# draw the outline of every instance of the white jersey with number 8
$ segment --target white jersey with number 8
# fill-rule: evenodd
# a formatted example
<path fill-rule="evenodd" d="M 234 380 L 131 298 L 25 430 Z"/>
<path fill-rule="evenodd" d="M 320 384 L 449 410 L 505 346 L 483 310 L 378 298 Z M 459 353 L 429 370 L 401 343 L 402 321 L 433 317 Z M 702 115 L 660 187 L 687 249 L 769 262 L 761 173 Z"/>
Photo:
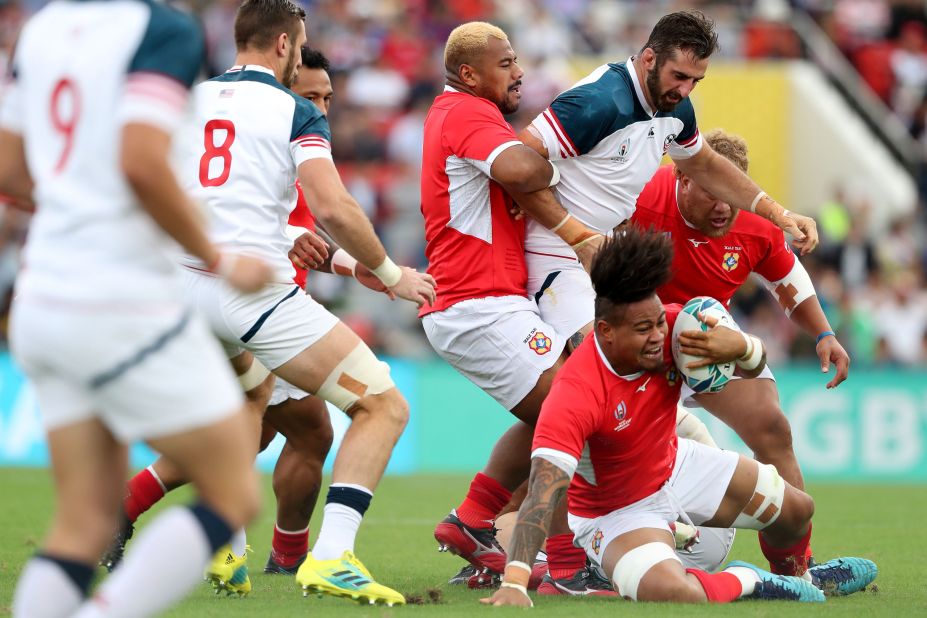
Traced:
<path fill-rule="evenodd" d="M 270 69 L 256 65 L 234 66 L 222 75 L 194 87 L 193 122 L 184 130 L 179 166 L 185 188 L 205 205 L 208 213 L 210 239 L 224 249 L 261 257 L 274 266 L 278 283 L 291 283 L 296 272 L 287 256 L 293 242 L 284 234 L 288 218 L 296 203 L 297 166 L 310 158 L 331 158 L 330 133 L 326 118 L 314 105 L 281 85 Z M 197 269 L 205 266 L 191 256 L 186 256 L 182 262 Z"/>

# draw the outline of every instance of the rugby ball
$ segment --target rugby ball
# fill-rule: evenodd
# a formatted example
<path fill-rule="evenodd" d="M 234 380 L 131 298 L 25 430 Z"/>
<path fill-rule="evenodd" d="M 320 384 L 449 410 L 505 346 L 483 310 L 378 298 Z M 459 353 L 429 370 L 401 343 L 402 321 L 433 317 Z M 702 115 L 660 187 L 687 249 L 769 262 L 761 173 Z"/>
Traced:
<path fill-rule="evenodd" d="M 702 358 L 681 352 L 678 340 L 679 332 L 696 330 L 708 331 L 709 327 L 698 318 L 699 313 L 718 318 L 718 324 L 740 331 L 740 329 L 727 310 L 719 301 L 707 296 L 694 297 L 686 303 L 678 315 L 672 331 L 672 351 L 676 366 L 684 378 L 688 387 L 696 393 L 712 393 L 720 391 L 726 384 L 734 373 L 735 365 L 733 361 L 722 364 L 715 364 L 694 369 L 687 368 L 688 364 Z"/>

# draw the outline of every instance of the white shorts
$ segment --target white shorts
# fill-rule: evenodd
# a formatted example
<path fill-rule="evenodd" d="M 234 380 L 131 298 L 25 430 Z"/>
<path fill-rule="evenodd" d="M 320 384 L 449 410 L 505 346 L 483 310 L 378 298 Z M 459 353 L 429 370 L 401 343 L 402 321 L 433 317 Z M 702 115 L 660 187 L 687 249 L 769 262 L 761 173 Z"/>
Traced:
<path fill-rule="evenodd" d="M 459 372 L 487 393 L 509 411 L 526 397 L 536 384 L 540 375 L 554 364 L 562 353 L 566 340 L 552 327 L 540 318 L 537 307 L 530 299 L 516 296 L 506 296 L 466 300 L 441 311 L 425 315 L 421 320 L 427 337 L 436 352 Z"/>
<path fill-rule="evenodd" d="M 15 301 L 11 319 L 11 343 L 14 356 L 34 386 L 44 426 L 49 430 L 98 417 L 119 441 L 124 443 L 173 435 L 218 422 L 238 411 L 244 403 L 241 389 L 221 348 L 203 320 L 191 310 L 177 303 L 111 308 L 19 298 Z"/>
<path fill-rule="evenodd" d="M 250 351 L 264 366 L 273 371 L 318 341 L 338 323 L 339 319 L 293 284 L 271 284 L 255 294 L 242 294 L 217 277 L 182 268 L 186 294 L 189 300 L 204 316 L 215 334 L 221 340 L 229 358 L 237 356 L 244 350 Z"/>
<path fill-rule="evenodd" d="M 577 260 L 526 252 L 526 261 L 528 272 L 528 281 L 527 288 L 530 296 L 538 305 L 541 318 L 556 329 L 562 336 L 569 338 L 583 327 L 594 320 L 595 293 L 589 276 Z"/>
<path fill-rule="evenodd" d="M 703 406 L 694 398 L 696 393 L 683 381 L 680 396 L 680 400 L 685 408 L 698 408 Z M 775 376 L 767 364 L 761 373 L 754 378 L 748 379 L 769 379 L 775 381 Z M 729 379 L 736 380 L 747 379 L 735 375 Z"/>
<path fill-rule="evenodd" d="M 568 514 L 569 525 L 575 536 L 574 543 L 585 550 L 590 559 L 600 565 L 605 548 L 617 537 L 632 531 L 645 528 L 663 529 L 670 533 L 670 522 L 689 519 L 697 526 L 708 520 L 717 512 L 734 472 L 739 459 L 739 454 L 707 446 L 681 437 L 673 471 L 669 479 L 660 490 L 632 504 L 597 518 L 586 518 Z"/>
<path fill-rule="evenodd" d="M 299 400 L 311 395 L 306 391 L 302 390 L 279 377 L 276 377 L 274 388 L 268 403 L 268 407 L 280 404 L 290 399 Z"/>

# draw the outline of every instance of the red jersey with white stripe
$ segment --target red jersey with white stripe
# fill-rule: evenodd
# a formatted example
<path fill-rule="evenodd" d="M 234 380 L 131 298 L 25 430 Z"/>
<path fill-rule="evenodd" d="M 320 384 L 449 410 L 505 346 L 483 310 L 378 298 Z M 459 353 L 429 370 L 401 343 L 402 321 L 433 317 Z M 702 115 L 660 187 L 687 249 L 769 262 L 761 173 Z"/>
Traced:
<path fill-rule="evenodd" d="M 289 216 L 288 225 L 303 228 L 314 232 L 316 228 L 315 224 L 315 220 L 309 208 L 302 190 L 298 182 L 296 183 L 297 197 L 296 206 Z M 308 273 L 308 269 L 301 268 L 293 264 L 295 271 L 294 281 L 301 289 L 305 289 Z"/>
<path fill-rule="evenodd" d="M 673 273 L 672 279 L 657 291 L 662 302 L 683 303 L 696 296 L 705 295 L 713 297 L 728 306 L 733 295 L 753 271 L 770 281 L 775 282 L 787 277 L 797 261 L 781 230 L 772 223 L 753 213 L 740 211 L 735 222 L 728 233 L 719 239 L 706 236 L 686 222 L 678 209 L 676 187 L 677 181 L 671 164 L 660 168 L 641 193 L 632 220 L 644 228 L 652 227 L 670 234 L 674 244 Z"/>
<path fill-rule="evenodd" d="M 511 295 L 526 296 L 527 275 L 524 257 L 524 222 L 513 219 L 509 212 L 511 200 L 499 184 L 492 180 L 490 171 L 493 161 L 503 150 L 521 143 L 496 106 L 486 99 L 447 88 L 435 100 L 425 120 L 421 188 L 422 211 L 425 221 L 426 255 L 429 261 L 428 271 L 437 281 L 437 299 L 434 305 L 422 307 L 420 315 L 443 310 L 454 304 L 468 299 Z"/>
<path fill-rule="evenodd" d="M 532 456 L 547 453 L 562 461 L 576 462 L 575 472 L 568 490 L 569 513 L 588 518 L 600 517 L 655 493 L 671 475 L 678 446 L 675 430 L 676 410 L 682 382 L 673 362 L 671 351 L 671 337 L 667 334 L 664 347 L 665 371 L 641 372 L 627 376 L 618 375 L 605 358 L 594 336 L 587 337 L 559 371 L 545 400 L 535 430 Z M 681 306 L 666 304 L 667 333 L 671 333 Z"/>

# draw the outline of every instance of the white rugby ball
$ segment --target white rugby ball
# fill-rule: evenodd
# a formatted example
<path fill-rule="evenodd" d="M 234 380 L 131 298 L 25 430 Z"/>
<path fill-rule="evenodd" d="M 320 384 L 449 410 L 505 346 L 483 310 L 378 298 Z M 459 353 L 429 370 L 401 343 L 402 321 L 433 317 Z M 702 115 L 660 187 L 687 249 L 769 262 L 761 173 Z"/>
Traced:
<path fill-rule="evenodd" d="M 686 331 L 708 331 L 709 327 L 697 317 L 699 313 L 718 318 L 718 324 L 739 331 L 740 329 L 727 310 L 720 302 L 713 298 L 705 296 L 699 296 L 688 301 L 678 315 L 672 333 L 672 351 L 676 366 L 684 378 L 687 385 L 696 393 L 712 393 L 720 391 L 726 384 L 734 373 L 735 365 L 733 361 L 721 364 L 714 364 L 690 370 L 687 365 L 702 358 L 681 352 L 678 341 L 679 333 Z"/>

